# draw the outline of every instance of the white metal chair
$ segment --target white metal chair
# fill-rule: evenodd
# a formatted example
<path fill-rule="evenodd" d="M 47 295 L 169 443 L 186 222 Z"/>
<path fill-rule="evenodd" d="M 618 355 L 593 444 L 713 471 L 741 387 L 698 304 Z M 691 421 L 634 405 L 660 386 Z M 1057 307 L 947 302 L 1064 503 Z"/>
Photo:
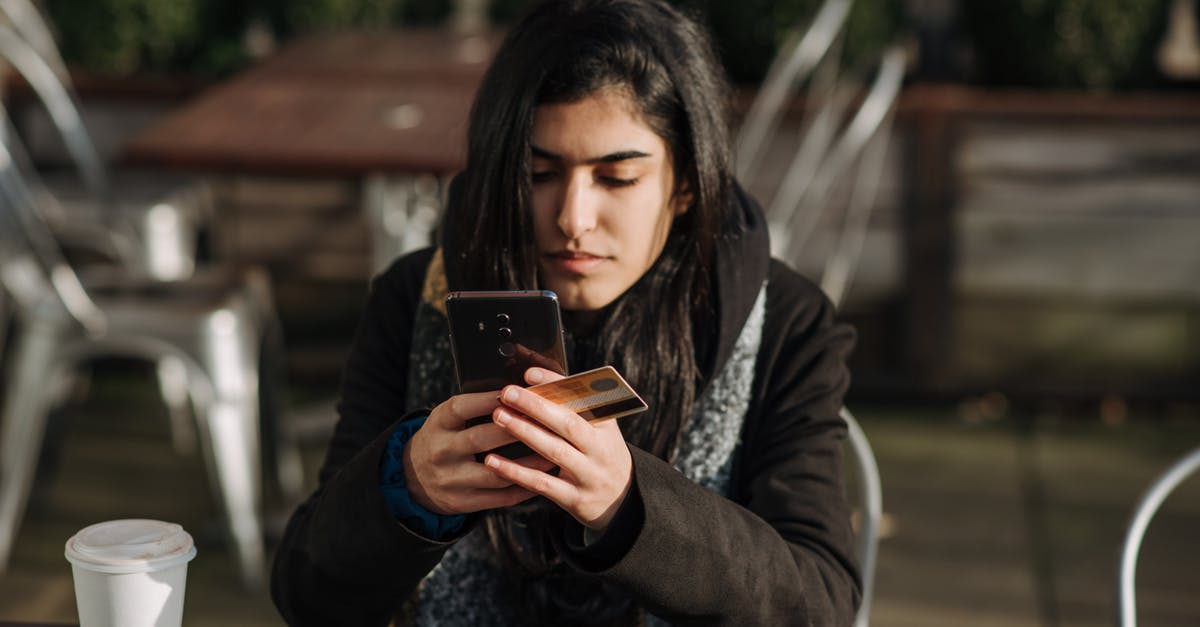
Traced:
<path fill-rule="evenodd" d="M 1135 578 L 1138 555 L 1142 541 L 1153 518 L 1164 501 L 1183 481 L 1200 469 L 1200 448 L 1196 448 L 1185 455 L 1155 480 L 1142 496 L 1131 518 L 1122 547 L 1118 576 L 1118 596 L 1117 600 L 1119 625 L 1123 627 L 1136 627 L 1136 595 Z"/>
<path fill-rule="evenodd" d="M 882 509 L 882 483 L 875 456 L 868 438 L 855 418 L 847 408 L 841 407 L 840 414 L 848 426 L 849 467 L 853 473 L 858 492 L 857 505 L 860 515 L 860 525 L 857 531 L 856 553 L 859 563 L 862 581 L 862 600 L 855 619 L 855 627 L 865 627 L 870 624 L 870 613 L 873 596 Z"/>
<path fill-rule="evenodd" d="M 851 0 L 826 0 L 806 28 L 796 28 L 791 31 L 775 56 L 738 132 L 736 143 L 736 171 L 739 180 L 746 181 L 760 166 L 770 138 L 778 127 L 785 108 L 800 86 L 825 58 L 830 57 L 837 47 L 852 4 Z"/>
<path fill-rule="evenodd" d="M 211 210 L 211 191 L 204 185 L 183 185 L 129 215 L 115 209 L 110 174 L 85 126 L 68 81 L 67 74 L 48 27 L 38 11 L 28 0 L 0 0 L 0 9 L 15 28 L 0 25 L 0 53 L 32 86 L 61 136 L 90 196 L 93 209 L 89 217 L 67 212 L 39 178 L 16 141 L 7 142 L 11 157 L 27 165 L 25 179 L 37 198 L 36 208 L 53 229 L 55 237 L 69 247 L 85 249 L 121 266 L 121 272 L 166 281 L 185 280 L 198 270 L 195 259 L 198 224 Z M 178 451 L 189 450 L 194 437 L 187 397 L 186 368 L 168 354 L 157 365 L 159 385 L 171 419 L 173 440 Z M 291 437 L 282 439 L 272 449 L 284 498 L 295 499 L 303 488 L 299 454 Z M 263 323 L 274 337 L 281 335 L 268 289 L 260 292 Z M 282 363 L 282 338 L 276 337 L 269 346 L 271 358 Z"/>
<path fill-rule="evenodd" d="M 0 10 L 14 27 L 0 23 L 0 55 L 30 86 L 42 104 L 74 163 L 86 193 L 86 212 L 69 213 L 56 203 L 45 205 L 46 218 L 53 228 L 78 243 L 95 246 L 101 242 L 126 268 L 164 281 L 185 278 L 194 270 L 198 224 L 210 210 L 211 196 L 203 186 L 189 185 L 173 191 L 165 197 L 129 212 L 118 209 L 111 174 L 85 125 L 64 66 L 40 13 L 26 0 L 0 0 Z"/>
<path fill-rule="evenodd" d="M 82 279 L 63 257 L 52 233 L 35 207 L 35 198 L 17 170 L 8 147 L 0 143 L 0 279 L 15 305 L 16 324 L 0 423 L 0 570 L 7 564 L 30 491 L 43 438 L 47 410 L 54 399 L 56 386 L 79 365 L 97 356 L 134 356 L 160 363 L 165 357 L 178 361 L 186 371 L 187 394 L 194 407 L 212 483 L 223 507 L 243 581 L 252 587 L 263 581 L 264 565 L 261 506 L 259 385 L 270 373 L 260 373 L 260 348 L 264 339 L 263 308 L 264 275 L 219 270 L 177 282 L 148 281 L 117 272 Z"/>
<path fill-rule="evenodd" d="M 779 190 L 768 205 L 767 217 L 771 230 L 773 252 L 790 263 L 795 263 L 822 216 L 832 213 L 835 194 L 840 191 L 846 196 L 840 217 L 842 227 L 832 256 L 828 257 L 821 284 L 835 302 L 840 301 L 861 252 L 890 137 L 890 127 L 905 68 L 905 53 L 897 46 L 884 53 L 875 78 L 856 111 L 843 125 L 835 112 L 846 97 L 835 93 L 818 113 L 813 132 L 807 137 L 820 136 L 821 147 L 818 158 L 812 158 L 812 146 L 802 142 Z M 844 127 L 836 137 L 827 130 Z M 840 87 L 836 90 L 847 94 L 852 88 Z"/>

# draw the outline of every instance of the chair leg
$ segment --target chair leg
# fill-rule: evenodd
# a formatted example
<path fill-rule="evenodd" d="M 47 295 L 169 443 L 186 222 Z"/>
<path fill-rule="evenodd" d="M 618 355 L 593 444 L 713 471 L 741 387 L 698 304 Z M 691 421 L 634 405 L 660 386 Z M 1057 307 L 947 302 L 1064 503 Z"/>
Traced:
<path fill-rule="evenodd" d="M 259 466 L 257 410 L 243 400 L 218 400 L 209 406 L 206 421 L 207 436 L 211 439 L 212 467 L 216 474 L 215 478 L 222 501 L 235 555 L 246 587 L 257 588 L 264 582 L 264 565 L 263 529 L 260 509 Z"/>
<path fill-rule="evenodd" d="M 27 326 L 22 325 L 16 338 L 12 360 L 9 364 L 9 376 L 0 428 L 0 572 L 5 571 L 33 483 L 45 429 L 47 397 L 46 382 L 51 380 L 54 356 L 59 346 L 59 326 L 32 320 Z"/>
<path fill-rule="evenodd" d="M 167 409 L 173 447 L 176 453 L 183 455 L 191 453 L 194 449 L 196 436 L 187 384 L 186 365 L 176 356 L 163 356 L 156 363 L 156 373 L 160 392 Z"/>
<path fill-rule="evenodd" d="M 4 290 L 0 287 L 0 365 L 2 365 L 4 360 L 4 349 L 9 330 L 9 324 L 10 318 L 8 304 Z"/>
<path fill-rule="evenodd" d="M 212 316 L 205 332 L 205 345 L 201 348 L 203 375 L 187 377 L 194 386 L 201 379 L 211 383 L 209 402 L 204 404 L 203 429 L 215 482 L 222 501 L 233 546 L 241 571 L 244 584 L 249 588 L 257 588 L 263 583 L 265 571 L 261 506 L 261 468 L 258 381 L 258 333 L 251 316 L 239 316 L 229 310 L 221 310 Z"/>

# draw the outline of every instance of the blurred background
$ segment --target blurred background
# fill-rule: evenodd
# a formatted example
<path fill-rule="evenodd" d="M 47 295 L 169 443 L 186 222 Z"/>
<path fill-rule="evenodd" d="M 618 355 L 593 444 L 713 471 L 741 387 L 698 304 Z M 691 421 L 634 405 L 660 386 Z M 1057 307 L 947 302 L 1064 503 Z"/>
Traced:
<path fill-rule="evenodd" d="M 1200 444 L 1200 32 L 1196 0 L 1028 0 L 988 3 L 947 0 L 677 0 L 710 28 L 733 86 L 740 180 L 768 209 L 775 253 L 824 286 L 859 332 L 849 399 L 879 464 L 883 507 L 871 618 L 876 625 L 1102 625 L 1117 622 L 1118 560 L 1133 509 L 1156 478 Z M 397 255 L 428 242 L 450 176 L 461 166 L 470 98 L 505 28 L 532 3 L 528 0 L 2 0 L 6 168 L 4 186 L 9 222 L 0 221 L 0 368 L 7 382 L 0 448 L 0 531 L 13 539 L 0 548 L 0 620 L 72 624 L 77 618 L 62 542 L 83 525 L 117 517 L 151 517 L 180 522 L 196 536 L 200 554 L 190 567 L 184 625 L 280 625 L 263 586 L 263 566 L 291 508 L 312 487 L 332 425 L 339 375 L 371 277 Z M 1184 479 L 1149 526 L 1137 570 L 1138 616 L 1145 625 L 1199 625 L 1200 481 Z M 241 443 L 257 450 L 240 480 L 213 451 Z M 240 432 L 219 433 L 213 407 L 241 417 Z"/>

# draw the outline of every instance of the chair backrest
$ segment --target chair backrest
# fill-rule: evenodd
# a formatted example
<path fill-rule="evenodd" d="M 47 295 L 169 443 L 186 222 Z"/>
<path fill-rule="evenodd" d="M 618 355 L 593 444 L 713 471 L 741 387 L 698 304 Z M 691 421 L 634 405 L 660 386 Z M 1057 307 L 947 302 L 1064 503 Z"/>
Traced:
<path fill-rule="evenodd" d="M 53 234 L 40 212 L 35 209 L 36 198 L 17 167 L 10 145 L 18 145 L 14 136 L 8 136 L 0 145 L 0 280 L 15 302 L 19 312 L 29 316 L 64 315 L 74 319 L 93 335 L 103 333 L 107 318 L 91 299 L 79 278 L 63 254 Z"/>
<path fill-rule="evenodd" d="M 14 24 L 26 24 L 20 31 L 0 23 L 0 55 L 26 80 L 37 95 L 61 136 L 68 152 L 79 170 L 81 179 L 88 190 L 100 203 L 111 203 L 111 184 L 106 165 L 84 124 L 77 101 L 69 85 L 60 73 L 64 71 L 61 60 L 53 46 L 52 61 L 48 63 L 41 50 L 45 44 L 35 46 L 23 36 L 32 33 L 35 38 L 41 31 L 49 38 L 49 30 L 43 23 L 40 29 L 29 24 L 41 22 L 37 12 L 17 12 L 22 20 L 13 19 L 14 14 L 9 12 L 9 4 L 24 4 L 13 0 L 0 0 L 0 10 L 4 10 Z"/>
<path fill-rule="evenodd" d="M 767 217 L 771 230 L 773 252 L 789 263 L 796 264 L 802 251 L 823 215 L 835 209 L 834 196 L 839 192 L 848 197 L 840 214 L 841 228 L 835 253 L 827 257 L 822 282 L 835 302 L 840 300 L 859 253 L 881 174 L 890 134 L 890 127 L 906 64 L 904 51 L 897 46 L 884 52 L 875 78 L 852 117 L 845 123 L 837 113 L 853 88 L 840 87 L 827 99 L 827 103 L 817 114 L 788 169 L 780 188 L 768 205 Z M 814 149 L 812 143 L 824 144 L 827 150 Z M 828 274 L 833 269 L 837 270 L 837 276 Z M 841 128 L 837 134 L 830 131 Z"/>
<path fill-rule="evenodd" d="M 36 5 L 29 0 L 0 0 L 0 12 L 12 26 L 37 52 L 53 69 L 65 83 L 69 80 L 66 65 L 63 60 L 53 34 L 46 19 Z"/>
<path fill-rule="evenodd" d="M 1117 600 L 1119 625 L 1123 627 L 1136 627 L 1136 599 L 1135 576 L 1139 550 L 1148 527 L 1160 506 L 1171 493 L 1186 479 L 1200 469 L 1200 448 L 1196 448 L 1188 453 L 1155 480 L 1142 496 L 1131 518 L 1122 547 L 1118 575 L 1118 596 Z"/>
<path fill-rule="evenodd" d="M 737 179 L 744 181 L 757 170 L 766 151 L 768 140 L 778 126 L 785 106 L 801 84 L 824 58 L 829 57 L 842 33 L 852 2 L 848 0 L 826 0 L 807 27 L 792 29 L 774 57 L 761 86 L 747 113 L 739 130 L 736 142 Z"/>
<path fill-rule="evenodd" d="M 35 206 L 58 230 L 83 230 L 84 235 L 73 240 L 87 240 L 87 245 L 111 260 L 147 275 L 169 280 L 189 275 L 194 267 L 194 230 L 191 211 L 174 203 L 193 199 L 182 192 L 157 204 L 164 210 L 145 214 L 146 221 L 165 216 L 181 223 L 163 235 L 155 231 L 156 223 L 135 224 L 122 212 L 116 210 L 109 172 L 86 127 L 63 65 L 46 24 L 38 11 L 25 0 L 0 0 L 0 10 L 6 14 L 16 29 L 0 24 L 0 54 L 29 84 L 47 112 L 74 162 L 99 219 L 88 220 L 89 225 L 80 225 L 77 216 L 68 215 L 54 197 L 36 177 L 30 177 L 29 184 L 40 201 Z M 6 137 L 15 135 L 7 125 L 3 129 Z M 24 159 L 30 165 L 25 170 L 33 174 L 32 161 Z M 196 191 L 195 200 L 202 200 Z"/>

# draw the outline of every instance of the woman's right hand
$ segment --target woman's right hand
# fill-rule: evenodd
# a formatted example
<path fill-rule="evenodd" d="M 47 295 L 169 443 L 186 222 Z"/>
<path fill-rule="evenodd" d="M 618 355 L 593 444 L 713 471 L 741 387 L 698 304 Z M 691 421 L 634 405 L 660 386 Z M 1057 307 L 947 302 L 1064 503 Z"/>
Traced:
<path fill-rule="evenodd" d="M 498 391 L 456 395 L 438 405 L 406 445 L 403 458 L 406 484 L 410 493 L 417 503 L 429 511 L 443 515 L 464 514 L 488 509 L 510 507 L 536 495 L 505 480 L 476 460 L 476 455 L 516 441 L 513 437 L 492 422 L 491 414 L 499 405 Z M 552 469 L 554 465 L 537 454 L 514 461 L 522 465 L 543 471 Z M 486 415 L 489 420 L 473 426 L 467 426 L 469 420 Z"/>

